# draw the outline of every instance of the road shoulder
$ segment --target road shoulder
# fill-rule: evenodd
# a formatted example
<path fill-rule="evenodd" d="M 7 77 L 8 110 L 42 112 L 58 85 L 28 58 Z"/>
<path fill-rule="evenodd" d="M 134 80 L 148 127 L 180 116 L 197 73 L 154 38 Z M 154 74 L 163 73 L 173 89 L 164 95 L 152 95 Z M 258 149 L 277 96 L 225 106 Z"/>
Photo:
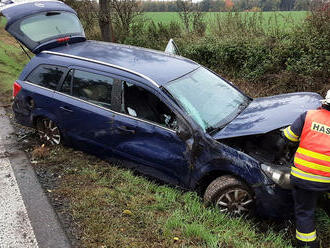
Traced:
<path fill-rule="evenodd" d="M 58 217 L 52 207 L 39 183 L 35 173 L 26 154 L 23 151 L 19 150 L 15 133 L 8 117 L 4 109 L 0 107 L 0 134 L 2 146 L 4 147 L 4 153 L 9 161 L 13 171 L 28 214 L 39 247 L 59 248 L 67 248 L 71 247 L 69 240 L 59 221 Z"/>

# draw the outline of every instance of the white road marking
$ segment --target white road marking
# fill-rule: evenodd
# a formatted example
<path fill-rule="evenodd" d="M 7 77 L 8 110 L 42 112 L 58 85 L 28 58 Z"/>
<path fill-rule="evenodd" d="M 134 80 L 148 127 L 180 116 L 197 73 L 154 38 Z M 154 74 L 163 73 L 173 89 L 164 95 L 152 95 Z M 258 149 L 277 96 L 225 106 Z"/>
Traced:
<path fill-rule="evenodd" d="M 4 146 L 3 148 L 2 142 L 4 142 L 4 138 L 0 138 L 0 248 L 38 248 L 38 244 L 25 207 L 22 196 L 19 189 L 14 173 L 9 160 L 6 156 Z"/>

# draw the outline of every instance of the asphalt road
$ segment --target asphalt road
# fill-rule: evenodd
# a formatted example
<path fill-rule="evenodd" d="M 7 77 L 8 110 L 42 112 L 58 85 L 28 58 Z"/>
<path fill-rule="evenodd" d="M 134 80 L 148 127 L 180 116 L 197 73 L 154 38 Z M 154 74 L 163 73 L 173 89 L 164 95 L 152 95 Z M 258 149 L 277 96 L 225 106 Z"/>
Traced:
<path fill-rule="evenodd" d="M 67 248 L 71 247 L 70 243 L 61 225 L 55 212 L 51 206 L 37 179 L 29 160 L 24 152 L 19 150 L 17 144 L 16 136 L 4 109 L 0 107 L 0 248 L 33 248 L 37 247 L 42 248 Z"/>

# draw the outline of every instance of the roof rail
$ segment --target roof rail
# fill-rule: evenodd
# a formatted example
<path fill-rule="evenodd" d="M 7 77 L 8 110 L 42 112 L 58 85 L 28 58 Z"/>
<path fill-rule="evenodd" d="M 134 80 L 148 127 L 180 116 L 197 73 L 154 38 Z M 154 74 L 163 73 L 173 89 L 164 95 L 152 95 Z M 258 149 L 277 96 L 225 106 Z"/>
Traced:
<path fill-rule="evenodd" d="M 62 53 L 54 52 L 45 50 L 40 53 L 50 54 L 59 56 L 72 58 L 86 61 L 112 67 L 118 69 L 128 72 L 129 72 L 138 76 L 145 79 L 151 83 L 155 86 L 159 88 L 160 86 L 153 80 L 147 76 L 143 74 L 137 72 L 120 66 L 104 62 L 97 60 L 91 59 L 84 57 L 78 56 Z"/>

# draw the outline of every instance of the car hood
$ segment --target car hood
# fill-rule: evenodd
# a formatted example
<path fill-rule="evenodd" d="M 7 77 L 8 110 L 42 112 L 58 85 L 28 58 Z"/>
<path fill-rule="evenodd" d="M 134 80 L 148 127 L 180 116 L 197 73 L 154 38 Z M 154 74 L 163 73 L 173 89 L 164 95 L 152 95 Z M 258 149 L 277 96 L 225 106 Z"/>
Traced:
<path fill-rule="evenodd" d="M 246 109 L 239 114 L 236 118 L 219 131 L 211 136 L 216 139 L 222 139 L 243 136 L 266 133 L 273 130 L 292 124 L 299 115 L 307 110 L 316 109 L 321 106 L 320 99 L 323 99 L 319 94 L 313 93 L 292 93 L 290 94 L 285 94 L 273 96 L 253 99 Z"/>

